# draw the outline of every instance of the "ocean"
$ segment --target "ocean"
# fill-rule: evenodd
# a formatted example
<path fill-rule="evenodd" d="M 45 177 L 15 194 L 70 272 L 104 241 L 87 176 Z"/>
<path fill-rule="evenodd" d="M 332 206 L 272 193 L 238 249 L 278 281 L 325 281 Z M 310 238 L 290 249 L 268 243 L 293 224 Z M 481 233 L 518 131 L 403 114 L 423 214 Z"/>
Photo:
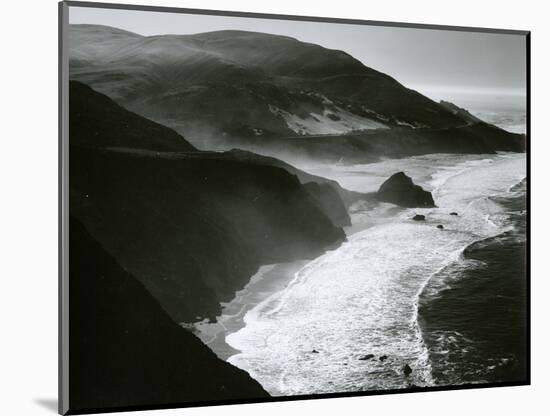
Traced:
<path fill-rule="evenodd" d="M 429 96 L 436 101 L 443 100 L 449 101 L 460 107 L 465 108 L 473 115 L 482 120 L 506 130 L 515 133 L 526 134 L 526 97 L 524 93 L 516 94 L 507 94 L 491 92 L 463 93 L 445 91 L 438 93 L 430 93 Z"/>
<path fill-rule="evenodd" d="M 353 226 L 348 229 L 348 241 L 300 268 L 289 283 L 246 312 L 243 326 L 226 336 L 225 342 L 238 352 L 228 358 L 229 362 L 247 371 L 274 396 L 404 388 L 411 387 L 521 380 L 525 378 L 525 298 L 525 194 L 526 154 L 502 154 L 495 155 L 428 155 L 355 166 L 300 166 L 311 172 L 337 180 L 344 188 L 365 192 L 375 191 L 392 173 L 403 171 L 417 183 L 432 192 L 438 208 L 403 209 L 384 203 L 357 203 L 351 210 Z M 416 214 L 426 215 L 426 222 L 415 222 L 410 219 Z M 406 365 L 412 370 L 410 376 L 403 373 Z"/>
<path fill-rule="evenodd" d="M 432 278 L 420 297 L 419 322 L 429 349 L 434 385 L 452 385 L 469 383 L 526 381 L 527 375 L 527 347 L 526 260 L 526 180 L 511 188 L 507 195 L 494 197 L 493 201 L 501 206 L 503 216 L 501 220 L 508 225 L 508 230 L 495 236 L 474 243 L 468 246 L 457 261 L 453 262 Z"/>

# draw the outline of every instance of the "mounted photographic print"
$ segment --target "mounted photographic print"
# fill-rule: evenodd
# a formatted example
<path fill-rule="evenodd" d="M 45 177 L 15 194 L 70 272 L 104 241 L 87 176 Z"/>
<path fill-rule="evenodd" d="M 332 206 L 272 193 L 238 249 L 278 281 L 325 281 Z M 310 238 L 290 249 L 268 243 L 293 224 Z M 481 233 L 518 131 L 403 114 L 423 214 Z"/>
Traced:
<path fill-rule="evenodd" d="M 529 32 L 78 2 L 60 2 L 60 412 L 64 414 L 212 405 L 530 384 L 529 334 L 529 200 L 528 196 L 529 128 Z"/>

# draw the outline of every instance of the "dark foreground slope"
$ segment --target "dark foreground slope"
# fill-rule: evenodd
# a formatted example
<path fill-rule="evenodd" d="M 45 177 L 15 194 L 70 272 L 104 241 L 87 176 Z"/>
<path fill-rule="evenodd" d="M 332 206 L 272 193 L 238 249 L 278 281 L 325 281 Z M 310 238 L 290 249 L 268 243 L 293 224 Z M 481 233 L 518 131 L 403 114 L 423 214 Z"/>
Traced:
<path fill-rule="evenodd" d="M 93 236 L 128 271 L 142 282 L 176 321 L 192 321 L 215 316 L 220 312 L 220 301 L 230 300 L 236 291 L 244 286 L 260 265 L 316 256 L 328 247 L 344 240 L 345 235 L 322 210 L 326 202 L 313 197 L 295 176 L 278 167 L 224 158 L 212 152 L 163 152 L 125 147 L 110 148 L 81 144 L 80 134 L 88 134 L 89 125 L 101 125 L 104 112 L 111 112 L 110 105 L 81 107 L 71 97 L 81 89 L 74 89 L 71 83 L 70 118 L 77 110 L 94 122 L 72 122 L 70 133 L 70 212 L 82 222 Z M 127 126 L 120 134 L 137 131 L 123 108 L 118 120 Z M 101 132 L 96 142 L 108 142 Z M 157 125 L 163 135 L 167 129 Z M 90 101 L 99 93 L 89 95 Z"/>
<path fill-rule="evenodd" d="M 196 148 L 189 143 L 179 134 L 159 124 L 133 113 L 129 112 L 106 96 L 99 94 L 86 85 L 78 82 L 70 82 L 70 107 L 69 132 L 76 131 L 70 137 L 71 144 L 96 147 L 125 147 L 163 151 L 196 151 Z"/>
<path fill-rule="evenodd" d="M 260 265 L 316 256 L 328 246 L 344 239 L 344 235 L 316 206 L 296 178 L 281 169 L 199 157 L 170 159 L 128 152 L 71 148 L 71 168 L 70 209 L 102 244 L 125 268 L 142 281 L 177 321 L 189 321 L 219 313 L 219 301 L 230 299 L 236 290 L 243 286 Z"/>
<path fill-rule="evenodd" d="M 188 402 L 256 398 L 269 396 L 261 386 L 244 372 L 219 359 L 192 334 L 174 323 L 158 303 L 136 279 L 122 268 L 89 234 L 78 220 L 71 217 L 69 230 L 70 242 L 70 303 L 69 406 L 71 411 L 133 406 L 164 405 Z"/>

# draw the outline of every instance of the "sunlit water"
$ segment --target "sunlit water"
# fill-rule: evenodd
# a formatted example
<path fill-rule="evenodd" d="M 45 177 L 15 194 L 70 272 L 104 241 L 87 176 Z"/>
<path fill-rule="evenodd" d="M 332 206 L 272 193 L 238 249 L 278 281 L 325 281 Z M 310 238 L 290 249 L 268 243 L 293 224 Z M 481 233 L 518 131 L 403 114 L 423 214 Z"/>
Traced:
<path fill-rule="evenodd" d="M 394 172 L 403 171 L 425 188 L 432 191 L 438 208 L 394 210 L 390 204 L 362 207 L 360 203 L 352 209 L 353 222 L 365 222 L 370 227 L 350 236 L 347 243 L 304 266 L 285 289 L 272 295 L 245 315 L 245 327 L 227 336 L 226 343 L 241 352 L 229 358 L 229 362 L 247 371 L 273 395 L 287 395 L 386 389 L 435 384 L 429 351 L 418 323 L 419 296 L 428 288 L 437 294 L 437 285 L 429 284 L 430 279 L 461 258 L 463 250 L 472 243 L 504 232 L 512 227 L 507 214 L 493 197 L 507 197 L 512 187 L 526 176 L 525 154 L 477 155 L 430 155 L 357 166 L 305 167 L 312 172 L 336 179 L 346 188 L 366 192 L 373 191 Z M 426 215 L 426 222 L 415 222 L 410 219 L 416 213 Z M 403 368 L 407 364 L 414 370 L 410 376 L 404 375 Z M 374 354 L 372 359 L 360 360 L 365 354 Z M 438 224 L 444 225 L 444 230 L 437 229 Z"/>

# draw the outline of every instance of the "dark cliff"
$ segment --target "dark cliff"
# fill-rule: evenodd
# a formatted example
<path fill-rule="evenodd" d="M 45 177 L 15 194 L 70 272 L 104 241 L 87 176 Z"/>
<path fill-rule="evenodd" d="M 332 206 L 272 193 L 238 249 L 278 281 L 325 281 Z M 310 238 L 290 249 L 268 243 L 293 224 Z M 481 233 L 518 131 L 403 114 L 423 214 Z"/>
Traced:
<path fill-rule="evenodd" d="M 69 123 L 70 143 L 86 146 L 101 147 L 127 147 L 163 151 L 195 151 L 196 149 L 181 136 L 174 131 L 138 115 L 127 111 L 105 95 L 99 94 L 85 84 L 78 82 L 70 82 L 70 114 Z"/>
<path fill-rule="evenodd" d="M 69 229 L 70 246 L 69 323 L 70 345 L 69 362 L 69 408 L 71 412 L 102 410 L 110 408 L 156 405 L 174 405 L 188 402 L 211 401 L 268 397 L 262 387 L 245 372 L 221 360 L 195 336 L 175 323 L 143 286 L 94 240 L 78 220 L 71 217 Z"/>
<path fill-rule="evenodd" d="M 195 321 L 205 317 L 214 318 L 220 311 L 220 301 L 230 300 L 235 292 L 244 286 L 260 265 L 313 257 L 345 239 L 343 231 L 334 224 L 321 207 L 327 203 L 313 197 L 294 175 L 281 168 L 223 158 L 209 152 L 164 152 L 139 148 L 124 136 L 128 131 L 138 134 L 138 142 L 154 141 L 155 135 L 142 139 L 139 130 L 146 136 L 151 132 L 136 127 L 133 121 L 136 116 L 118 106 L 117 123 L 127 126 L 122 132 L 126 146 L 114 148 L 98 146 L 97 143 L 108 143 L 112 134 L 102 123 L 104 113 L 112 111 L 106 100 L 101 107 L 89 103 L 102 94 L 93 93 L 83 102 L 73 99 L 76 90 L 71 83 L 70 115 L 72 119 L 70 134 L 70 212 L 82 222 L 93 236 L 129 272 L 142 282 L 176 321 Z M 160 137 L 168 137 L 174 132 L 162 126 L 154 125 Z M 95 142 L 81 140 L 81 135 L 88 136 L 98 131 Z M 74 112 L 79 112 L 79 117 L 72 118 Z"/>

